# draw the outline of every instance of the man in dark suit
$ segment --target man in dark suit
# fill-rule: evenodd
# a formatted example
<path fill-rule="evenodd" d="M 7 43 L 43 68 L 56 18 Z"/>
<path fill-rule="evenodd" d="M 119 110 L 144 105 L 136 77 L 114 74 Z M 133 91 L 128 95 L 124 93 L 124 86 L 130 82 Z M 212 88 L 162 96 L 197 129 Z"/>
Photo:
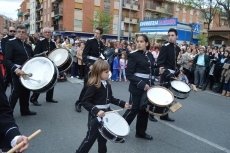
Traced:
<path fill-rule="evenodd" d="M 34 50 L 34 54 L 36 55 L 37 54 L 44 53 L 42 52 L 49 51 L 46 54 L 48 55 L 50 52 L 56 48 L 55 42 L 52 39 L 51 41 L 52 32 L 50 28 L 49 27 L 45 27 L 43 30 L 43 37 L 45 37 L 40 39 L 40 41 L 39 39 Z M 46 101 L 52 103 L 58 103 L 58 101 L 54 100 L 53 97 L 54 87 L 47 92 L 46 93 Z M 34 104 L 36 106 L 41 106 L 41 104 L 37 101 L 40 94 L 38 93 L 33 93 L 33 94 L 30 99 L 30 102 Z"/>
<path fill-rule="evenodd" d="M 25 143 L 24 144 L 19 150 L 21 152 L 28 148 L 28 138 L 24 136 L 22 136 L 15 122 L 13 115 L 13 111 L 9 105 L 3 86 L 4 86 L 2 74 L 0 70 L 0 139 L 0 152 L 3 151 L 7 151 L 12 147 L 21 142 Z"/>
<path fill-rule="evenodd" d="M 87 87 L 88 78 L 88 74 L 93 67 L 94 62 L 99 59 L 101 54 L 105 55 L 104 54 L 104 46 L 101 40 L 101 37 L 103 33 L 103 29 L 98 27 L 99 28 L 96 28 L 94 33 L 94 37 L 87 40 L 85 47 L 83 51 L 82 57 L 83 59 L 83 64 L 84 62 L 86 66 L 86 70 L 83 72 L 86 72 L 84 80 L 84 86 L 80 94 L 79 98 L 76 102 L 75 105 L 75 109 L 77 112 L 81 112 L 81 101 L 86 91 Z"/>
<path fill-rule="evenodd" d="M 12 80 L 12 87 L 11 94 L 9 100 L 11 108 L 14 109 L 17 102 L 19 99 L 20 105 L 20 111 L 22 116 L 29 115 L 36 115 L 36 112 L 32 112 L 29 108 L 29 104 L 30 90 L 24 87 L 21 82 L 19 78 L 20 76 L 24 74 L 24 73 L 21 69 L 22 65 L 28 60 L 33 57 L 33 52 L 32 47 L 25 42 L 26 30 L 24 26 L 18 26 L 16 30 L 16 37 L 8 40 L 6 44 L 5 49 L 6 50 L 4 60 L 7 70 L 11 72 Z"/>
<path fill-rule="evenodd" d="M 9 27 L 9 31 L 7 35 L 6 34 L 2 40 L 1 39 L 1 44 L 3 56 L 4 57 L 6 53 L 4 53 L 8 50 L 5 50 L 6 42 L 10 39 L 14 38 L 15 36 L 15 32 L 16 32 L 14 27 Z M 4 81 L 4 90 L 6 91 L 8 84 L 12 84 L 12 80 L 11 73 L 10 71 L 6 71 L 6 75 Z"/>

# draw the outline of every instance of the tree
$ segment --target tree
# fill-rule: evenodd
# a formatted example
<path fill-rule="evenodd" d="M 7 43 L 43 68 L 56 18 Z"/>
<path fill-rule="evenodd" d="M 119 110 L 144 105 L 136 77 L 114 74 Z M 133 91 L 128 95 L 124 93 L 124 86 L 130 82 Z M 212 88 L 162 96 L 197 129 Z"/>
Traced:
<path fill-rule="evenodd" d="M 109 32 L 111 28 L 111 23 L 113 19 L 113 17 L 112 13 L 109 14 L 103 11 L 95 11 L 94 16 L 94 18 L 93 19 L 89 19 L 91 23 L 93 28 L 100 27 L 102 27 L 104 32 L 105 33 L 109 33 Z"/>
<path fill-rule="evenodd" d="M 210 25 L 213 20 L 213 17 L 214 19 L 216 13 L 218 13 L 219 7 L 218 9 L 218 5 L 215 1 L 211 0 L 181 0 L 181 6 L 182 4 L 185 8 L 190 10 L 191 9 L 199 9 L 202 14 L 202 16 L 207 24 L 208 24 L 208 30 L 210 29 Z"/>
<path fill-rule="evenodd" d="M 216 0 L 218 5 L 220 5 L 224 10 L 224 14 L 225 14 L 227 18 L 228 25 L 230 28 L 230 9 L 229 11 L 230 4 L 230 0 Z"/>
<path fill-rule="evenodd" d="M 197 36 L 198 40 L 198 44 L 203 46 L 207 46 L 207 37 L 205 35 L 201 34 L 200 34 Z"/>

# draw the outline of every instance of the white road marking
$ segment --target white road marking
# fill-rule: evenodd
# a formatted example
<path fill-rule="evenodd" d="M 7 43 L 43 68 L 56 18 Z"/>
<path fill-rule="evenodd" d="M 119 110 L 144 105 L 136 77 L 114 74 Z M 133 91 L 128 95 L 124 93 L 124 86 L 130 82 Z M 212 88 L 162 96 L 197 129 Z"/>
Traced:
<path fill-rule="evenodd" d="M 185 134 L 194 138 L 207 144 L 224 152 L 229 153 L 230 153 L 230 150 L 217 144 L 210 141 L 199 136 L 192 133 L 181 128 L 166 122 L 159 120 L 157 120 L 164 124 L 172 128 Z"/>

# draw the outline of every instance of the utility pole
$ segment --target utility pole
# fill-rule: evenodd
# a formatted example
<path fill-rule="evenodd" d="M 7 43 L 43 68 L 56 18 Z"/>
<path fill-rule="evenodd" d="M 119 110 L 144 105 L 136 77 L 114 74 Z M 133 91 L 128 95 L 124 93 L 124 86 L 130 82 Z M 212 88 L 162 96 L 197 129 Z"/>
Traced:
<path fill-rule="evenodd" d="M 118 24 L 117 30 L 118 38 L 117 37 L 118 41 L 120 41 L 121 33 L 121 26 L 122 12 L 123 0 L 120 0 L 119 11 Z"/>

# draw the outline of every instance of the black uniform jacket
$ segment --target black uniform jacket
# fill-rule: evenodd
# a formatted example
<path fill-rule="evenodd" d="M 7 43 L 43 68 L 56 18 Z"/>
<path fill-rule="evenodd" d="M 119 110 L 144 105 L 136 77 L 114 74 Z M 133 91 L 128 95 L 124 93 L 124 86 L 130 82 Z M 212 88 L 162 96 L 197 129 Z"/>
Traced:
<path fill-rule="evenodd" d="M 92 56 L 98 58 L 99 58 L 101 54 L 105 57 L 104 52 L 104 46 L 102 42 L 103 41 L 99 41 L 99 42 L 98 44 L 98 40 L 94 38 L 91 38 L 87 40 L 85 47 L 83 51 L 82 58 L 83 58 L 83 62 L 89 67 L 94 64 L 95 60 L 88 59 L 88 56 Z"/>
<path fill-rule="evenodd" d="M 5 55 L 5 48 L 6 42 L 10 39 L 14 38 L 14 36 L 6 35 L 6 36 L 2 38 L 1 43 L 1 44 L 3 55 Z"/>
<path fill-rule="evenodd" d="M 157 65 L 160 67 L 165 67 L 163 68 L 168 69 L 175 70 L 176 68 L 176 64 L 177 58 L 179 54 L 180 50 L 179 46 L 175 45 L 172 43 L 168 43 L 161 47 L 161 49 L 159 55 L 157 59 Z M 174 48 L 176 50 L 174 52 Z M 176 51 L 176 54 L 175 56 L 175 52 Z"/>
<path fill-rule="evenodd" d="M 15 37 L 16 38 L 9 39 L 9 40 L 6 44 L 5 48 L 6 52 L 5 57 L 5 62 L 6 68 L 12 72 L 13 72 L 19 67 L 16 65 L 22 65 L 34 55 L 33 51 L 31 46 L 26 43 Z"/>
<path fill-rule="evenodd" d="M 129 92 L 133 93 L 134 94 L 141 94 L 145 91 L 143 90 L 146 84 L 150 85 L 152 79 L 148 78 L 143 78 L 133 75 L 136 73 L 148 74 L 152 76 L 158 76 L 159 74 L 159 68 L 154 67 L 154 59 L 152 53 L 151 53 L 147 51 L 146 52 L 140 51 L 133 51 L 135 52 L 131 52 L 129 56 L 126 71 L 126 76 L 127 78 L 130 82 L 129 88 Z"/>
<path fill-rule="evenodd" d="M 96 88 L 96 86 L 88 86 L 88 87 L 84 96 L 82 100 L 82 104 L 84 108 L 90 112 L 93 116 L 97 116 L 97 114 L 101 110 L 94 105 L 104 105 L 109 104 L 111 103 L 121 107 L 124 108 L 125 104 L 125 101 L 120 100 L 113 97 L 111 86 L 111 85 L 107 83 L 106 87 L 106 89 L 102 83 L 100 88 Z"/>
<path fill-rule="evenodd" d="M 49 41 L 48 39 L 42 38 L 40 39 L 39 39 L 34 50 L 34 54 L 37 55 L 35 54 L 39 54 L 43 52 L 48 51 L 47 55 L 56 48 L 55 42 L 51 40 Z"/>
<path fill-rule="evenodd" d="M 13 138 L 18 135 L 21 135 L 18 129 L 13 116 L 13 112 L 10 106 L 6 96 L 5 92 L 3 88 L 3 77 L 1 71 L 0 74 L 0 149 L 7 148 L 11 148 L 10 144 Z"/>

